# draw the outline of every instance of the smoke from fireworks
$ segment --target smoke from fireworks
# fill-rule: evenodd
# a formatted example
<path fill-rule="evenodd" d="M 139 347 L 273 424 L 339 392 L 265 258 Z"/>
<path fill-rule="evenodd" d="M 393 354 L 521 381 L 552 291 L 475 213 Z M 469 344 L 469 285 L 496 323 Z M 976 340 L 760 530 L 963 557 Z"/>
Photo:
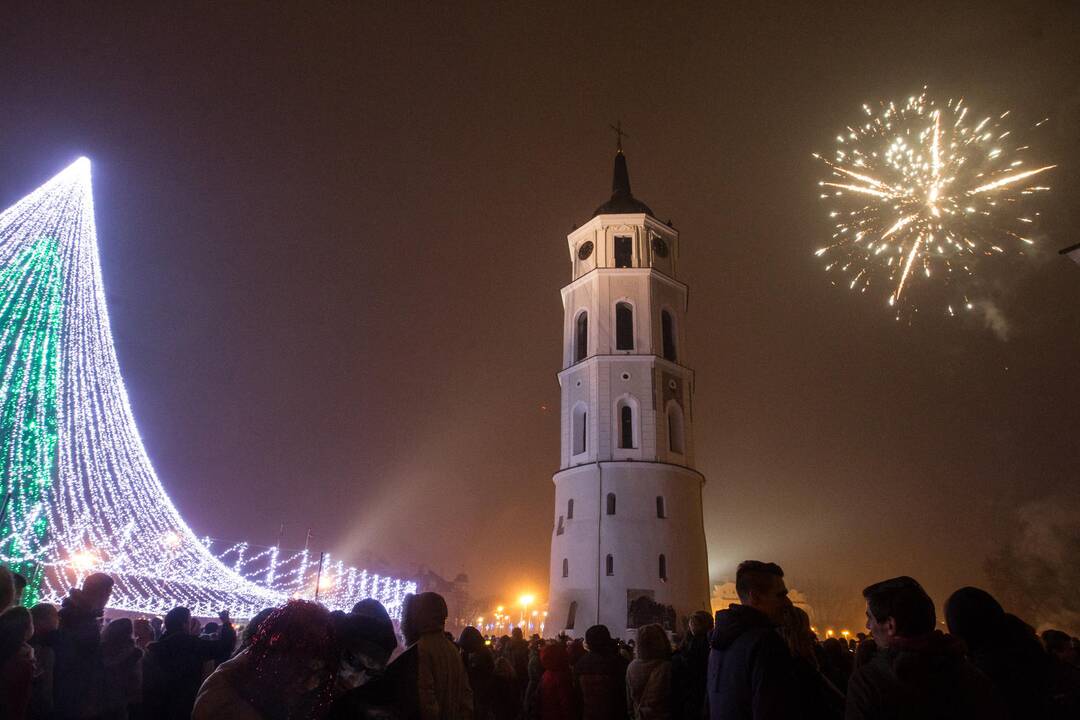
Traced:
<path fill-rule="evenodd" d="M 826 178 L 818 181 L 822 199 L 830 204 L 830 217 L 835 223 L 831 242 L 814 253 L 826 260 L 825 270 L 842 274 L 849 289 L 869 292 L 881 287 L 889 306 L 896 310 L 898 319 L 904 308 L 917 312 L 917 286 L 929 287 L 935 281 L 956 286 L 955 300 L 945 303 L 948 314 L 974 307 L 963 282 L 972 278 L 981 263 L 998 256 L 1024 253 L 1040 213 L 1024 208 L 1030 196 L 1049 190 L 1042 175 L 1055 166 L 1036 163 L 1030 157 L 1030 147 L 1016 140 L 1005 123 L 1009 112 L 993 117 L 973 118 L 963 100 L 949 100 L 940 105 L 924 93 L 901 104 L 881 102 L 876 110 L 865 104 L 862 123 L 848 126 L 838 138 L 833 159 L 814 154 L 829 169 Z"/>

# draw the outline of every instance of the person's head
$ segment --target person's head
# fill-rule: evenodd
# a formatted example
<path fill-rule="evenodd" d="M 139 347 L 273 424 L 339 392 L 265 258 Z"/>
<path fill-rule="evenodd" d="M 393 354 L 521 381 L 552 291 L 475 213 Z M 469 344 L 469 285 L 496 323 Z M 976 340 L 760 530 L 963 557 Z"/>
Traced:
<path fill-rule="evenodd" d="M 389 618 L 382 618 L 350 613 L 334 619 L 335 638 L 339 649 L 340 665 L 338 674 L 340 683 L 347 687 L 359 686 L 384 670 L 398 642 Z"/>
<path fill-rule="evenodd" d="M 164 630 L 166 634 L 184 633 L 188 633 L 191 625 L 191 613 L 188 608 L 181 606 L 175 607 L 166 614 L 164 620 Z"/>
<path fill-rule="evenodd" d="M 46 633 L 54 631 L 59 627 L 59 617 L 57 607 L 49 603 L 39 603 L 30 608 L 36 634 L 40 635 Z"/>
<path fill-rule="evenodd" d="M 800 608 L 793 606 L 789 606 L 782 611 L 782 621 L 779 625 L 779 632 L 786 642 L 792 657 L 802 658 L 816 666 L 817 662 L 814 652 L 814 641 L 809 616 Z"/>
<path fill-rule="evenodd" d="M 784 610 L 791 605 L 784 579 L 784 573 L 778 564 L 752 560 L 747 560 L 739 564 L 736 574 L 736 591 L 741 604 L 754 608 L 765 615 L 775 624 L 782 623 Z"/>
<path fill-rule="evenodd" d="M 390 621 L 390 616 L 384 605 L 374 598 L 366 598 L 356 603 L 351 610 L 352 614 L 370 617 Z"/>
<path fill-rule="evenodd" d="M 910 638 L 928 634 L 936 628 L 936 614 L 933 601 L 917 581 L 907 576 L 901 576 L 872 584 L 862 591 L 866 601 L 867 628 L 880 648 L 887 648 L 895 638 Z"/>
<path fill-rule="evenodd" d="M 34 632 L 32 617 L 29 610 L 21 606 L 13 606 L 0 613 L 0 664 L 7 660 L 18 648 L 31 639 Z"/>
<path fill-rule="evenodd" d="M 154 640 L 154 631 L 148 619 L 144 618 L 138 618 L 133 621 L 133 634 L 137 645 L 145 649 L 148 644 Z"/>
<path fill-rule="evenodd" d="M 84 579 L 82 587 L 82 594 L 87 600 L 91 608 L 99 612 L 103 611 L 106 606 L 111 595 L 114 583 L 113 579 L 109 575 L 102 573 L 94 573 L 89 575 Z"/>
<path fill-rule="evenodd" d="M 133 645 L 133 622 L 128 618 L 117 618 L 108 623 L 102 633 L 102 644 L 105 648 Z"/>
<path fill-rule="evenodd" d="M 1077 659 L 1077 648 L 1073 638 L 1063 631 L 1052 629 L 1042 632 L 1041 638 L 1045 647 L 1048 652 L 1059 660 L 1068 664 L 1075 664 Z"/>
<path fill-rule="evenodd" d="M 212 636 L 219 632 L 220 626 L 218 622 L 209 621 L 202 629 L 202 635 L 207 636 Z"/>
<path fill-rule="evenodd" d="M 410 594 L 405 596 L 403 604 L 402 624 L 401 628 L 407 645 L 411 645 L 423 635 L 434 632 L 443 633 L 448 612 L 447 605 L 441 595 L 433 592 L 426 592 L 415 595 Z"/>
<path fill-rule="evenodd" d="M 712 615 L 706 611 L 700 610 L 695 612 L 689 617 L 688 628 L 691 635 L 696 636 L 706 635 L 712 630 L 714 623 Z"/>
<path fill-rule="evenodd" d="M 511 632 L 511 636 L 513 640 L 523 640 L 524 636 L 522 628 L 518 627 L 514 627 Z"/>
<path fill-rule="evenodd" d="M 2 612 L 13 604 L 15 595 L 14 580 L 10 571 L 5 566 L 0 566 L 0 612 Z"/>
<path fill-rule="evenodd" d="M 635 658 L 642 660 L 661 660 L 669 658 L 671 653 L 671 645 L 667 635 L 662 626 L 654 623 L 639 627 L 637 631 L 637 642 L 635 648 Z"/>
<path fill-rule="evenodd" d="M 12 575 L 14 590 L 14 604 L 21 604 L 24 593 L 28 583 L 27 578 L 18 572 L 13 572 Z"/>
<path fill-rule="evenodd" d="M 462 631 L 459 636 L 457 643 L 458 646 L 464 653 L 471 654 L 479 652 L 485 648 L 484 638 L 478 629 L 472 626 L 467 626 Z"/>
<path fill-rule="evenodd" d="M 1005 619 L 1005 611 L 997 600 L 987 592 L 981 589 L 969 586 L 957 590 L 946 601 L 944 609 L 946 622 L 950 633 L 964 640 L 969 649 L 975 650 L 992 641 L 999 633 Z"/>
<path fill-rule="evenodd" d="M 304 600 L 291 600 L 267 616 L 245 652 L 249 660 L 243 672 L 246 678 L 238 684 L 244 697 L 266 716 L 307 717 L 325 709 L 330 699 L 330 693 L 337 670 L 338 651 L 330 612 L 320 604 Z"/>
<path fill-rule="evenodd" d="M 603 654 L 612 652 L 615 648 L 610 632 L 606 625 L 598 624 L 587 629 L 585 636 L 585 646 L 588 651 Z"/>

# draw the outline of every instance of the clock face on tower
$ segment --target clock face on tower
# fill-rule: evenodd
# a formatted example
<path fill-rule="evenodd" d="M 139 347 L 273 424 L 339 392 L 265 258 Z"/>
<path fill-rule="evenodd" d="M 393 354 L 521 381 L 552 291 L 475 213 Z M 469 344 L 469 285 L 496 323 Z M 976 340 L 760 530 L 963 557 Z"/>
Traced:
<path fill-rule="evenodd" d="M 652 240 L 652 247 L 654 254 L 661 258 L 666 258 L 669 252 L 667 243 L 662 237 L 654 236 Z"/>
<path fill-rule="evenodd" d="M 594 246 L 592 241 L 586 241 L 578 248 L 578 258 L 582 261 L 587 260 L 593 252 Z"/>

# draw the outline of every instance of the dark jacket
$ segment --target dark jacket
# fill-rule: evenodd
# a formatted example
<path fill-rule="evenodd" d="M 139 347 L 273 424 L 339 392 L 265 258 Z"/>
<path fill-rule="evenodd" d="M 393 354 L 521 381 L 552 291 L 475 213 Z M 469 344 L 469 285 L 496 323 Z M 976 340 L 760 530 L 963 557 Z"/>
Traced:
<path fill-rule="evenodd" d="M 538 717 L 542 720 L 574 720 L 579 717 L 579 705 L 570 669 L 567 650 L 563 644 L 550 644 L 543 647 L 540 652 L 540 657 L 544 670 L 540 681 L 538 695 Z"/>
<path fill-rule="evenodd" d="M 54 657 L 53 686 L 54 714 L 56 718 L 70 719 L 93 718 L 100 714 L 101 691 L 103 680 L 103 662 L 101 653 L 100 630 L 101 610 L 93 607 L 81 589 L 72 588 L 62 602 L 59 612 L 59 627 L 53 643 Z"/>
<path fill-rule="evenodd" d="M 846 720 L 929 720 L 1002 719 L 1007 717 L 1006 709 L 988 679 L 973 665 L 965 659 L 963 642 L 937 631 L 911 640 L 895 638 L 888 648 L 881 649 L 869 663 L 856 670 L 849 683 L 846 710 Z"/>
<path fill-rule="evenodd" d="M 573 666 L 573 674 L 580 693 L 582 705 L 582 720 L 623 720 L 627 717 L 626 702 L 626 674 L 627 662 L 612 645 L 601 652 L 590 650 Z"/>
<path fill-rule="evenodd" d="M 747 606 L 733 604 L 728 609 L 717 613 L 715 626 L 710 636 L 711 648 L 708 671 L 708 700 L 711 720 L 788 720 L 801 718 L 795 695 L 792 662 L 787 645 L 775 630 L 773 623 L 761 612 Z"/>
<path fill-rule="evenodd" d="M 34 651 L 35 672 L 30 707 L 30 716 L 34 718 L 47 718 L 52 717 L 54 702 L 54 677 L 55 655 L 54 647 L 59 634 L 58 629 L 47 632 L 39 632 L 34 635 L 29 643 Z"/>
<path fill-rule="evenodd" d="M 697 635 L 689 634 L 680 649 L 672 656 L 672 696 L 674 717 L 680 720 L 703 720 L 708 714 L 705 700 L 708 664 L 710 648 L 707 635 L 703 634 Z"/>
<path fill-rule="evenodd" d="M 415 643 L 391 662 L 382 674 L 347 692 L 332 703 L 326 720 L 419 720 L 420 714 L 417 694 L 418 670 L 418 650 Z"/>
<path fill-rule="evenodd" d="M 225 624 L 220 628 L 218 640 L 202 638 L 180 631 L 166 633 L 159 641 L 149 644 L 143 666 L 143 706 L 145 715 L 163 720 L 189 720 L 199 688 L 203 680 L 205 661 L 223 662 L 228 659 L 236 640 L 236 634 L 232 624 Z"/>

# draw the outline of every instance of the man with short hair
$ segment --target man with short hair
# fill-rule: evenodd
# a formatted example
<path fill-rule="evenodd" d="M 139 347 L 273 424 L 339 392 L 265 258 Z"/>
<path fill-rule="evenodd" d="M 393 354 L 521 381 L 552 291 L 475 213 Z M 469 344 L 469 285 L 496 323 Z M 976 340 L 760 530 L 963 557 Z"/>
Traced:
<path fill-rule="evenodd" d="M 786 644 L 775 630 L 782 619 L 784 610 L 791 606 L 782 569 L 776 564 L 750 560 L 740 564 L 736 574 L 736 589 L 740 602 L 716 613 L 715 627 L 710 637 L 711 649 L 708 664 L 708 694 L 709 716 L 711 720 L 789 720 L 801 717 L 795 691 L 792 660 Z"/>
<path fill-rule="evenodd" d="M 182 720 L 190 718 L 199 688 L 204 678 L 205 662 L 223 662 L 228 659 L 235 645 L 236 633 L 227 611 L 218 613 L 221 623 L 217 639 L 199 637 L 189 609 L 179 605 L 168 612 L 164 620 L 164 633 L 158 641 L 150 643 L 144 661 L 144 690 L 143 703 L 147 716 L 171 720 Z"/>
<path fill-rule="evenodd" d="M 937 630 L 934 603 L 918 582 L 906 575 L 873 584 L 862 591 L 867 604 L 867 626 L 879 650 L 871 661 L 857 669 L 849 682 L 846 712 L 846 720 L 897 719 L 928 719 L 1005 718 L 1006 713 L 989 680 L 965 658 L 963 643 Z"/>

